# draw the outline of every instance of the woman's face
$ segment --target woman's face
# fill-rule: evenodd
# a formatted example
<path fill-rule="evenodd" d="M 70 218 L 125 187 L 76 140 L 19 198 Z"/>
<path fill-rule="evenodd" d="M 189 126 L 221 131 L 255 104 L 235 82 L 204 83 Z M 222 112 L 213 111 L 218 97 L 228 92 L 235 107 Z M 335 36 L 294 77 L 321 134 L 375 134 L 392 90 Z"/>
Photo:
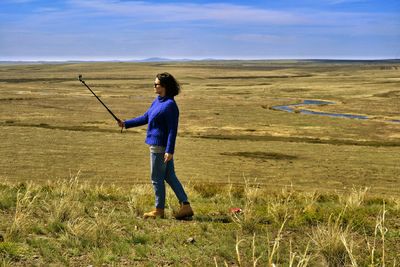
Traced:
<path fill-rule="evenodd" d="M 162 85 L 161 87 L 160 81 L 157 77 L 154 82 L 154 92 L 157 94 L 161 96 L 165 96 L 165 89 Z"/>

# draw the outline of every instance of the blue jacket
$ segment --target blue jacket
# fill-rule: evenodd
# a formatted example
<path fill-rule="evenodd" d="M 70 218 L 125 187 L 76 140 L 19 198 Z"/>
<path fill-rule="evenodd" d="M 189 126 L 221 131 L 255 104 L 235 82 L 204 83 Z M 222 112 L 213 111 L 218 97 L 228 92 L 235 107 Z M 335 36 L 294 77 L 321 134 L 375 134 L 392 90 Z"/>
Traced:
<path fill-rule="evenodd" d="M 148 124 L 147 135 L 145 141 L 146 144 L 166 147 L 166 153 L 174 154 L 174 152 L 178 126 L 179 110 L 177 105 L 173 97 L 164 97 L 158 96 L 151 105 L 144 115 L 125 121 L 125 128 L 130 128 Z"/>

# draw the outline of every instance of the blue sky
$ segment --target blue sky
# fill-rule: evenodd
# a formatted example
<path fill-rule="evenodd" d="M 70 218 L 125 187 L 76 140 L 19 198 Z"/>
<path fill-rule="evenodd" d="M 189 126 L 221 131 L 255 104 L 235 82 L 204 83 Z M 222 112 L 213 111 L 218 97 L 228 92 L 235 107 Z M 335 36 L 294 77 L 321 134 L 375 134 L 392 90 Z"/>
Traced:
<path fill-rule="evenodd" d="M 0 60 L 127 60 L 153 57 L 201 59 L 206 58 L 237 59 L 302 59 L 306 58 L 365 59 L 400 58 L 400 0 L 249 0 L 245 1 L 231 0 L 211 1 L 205 0 L 183 1 L 156 0 L 152 1 L 117 0 L 0 0 Z"/>

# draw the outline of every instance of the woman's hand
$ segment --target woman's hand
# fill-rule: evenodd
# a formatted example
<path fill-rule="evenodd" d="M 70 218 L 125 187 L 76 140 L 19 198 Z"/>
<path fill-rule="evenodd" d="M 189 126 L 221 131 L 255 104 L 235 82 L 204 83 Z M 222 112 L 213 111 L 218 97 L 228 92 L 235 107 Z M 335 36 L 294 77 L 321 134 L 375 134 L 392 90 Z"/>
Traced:
<path fill-rule="evenodd" d="M 118 121 L 118 123 L 119 127 L 124 128 L 125 126 L 125 122 L 123 121 Z"/>
<path fill-rule="evenodd" d="M 173 154 L 167 153 L 165 153 L 164 156 L 164 163 L 166 163 L 171 160 L 172 160 L 173 156 Z"/>

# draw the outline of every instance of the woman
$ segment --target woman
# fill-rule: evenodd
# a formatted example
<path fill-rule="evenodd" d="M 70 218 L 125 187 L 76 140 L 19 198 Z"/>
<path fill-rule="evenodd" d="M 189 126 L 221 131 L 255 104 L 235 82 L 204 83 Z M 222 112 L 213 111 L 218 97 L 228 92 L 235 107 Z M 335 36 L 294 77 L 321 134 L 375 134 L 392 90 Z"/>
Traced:
<path fill-rule="evenodd" d="M 170 74 L 165 72 L 157 75 L 154 84 L 154 91 L 158 96 L 144 115 L 118 123 L 120 127 L 130 128 L 148 124 L 146 142 L 150 146 L 151 166 L 151 178 L 155 194 L 155 208 L 154 210 L 144 214 L 144 218 L 155 218 L 157 217 L 164 218 L 165 198 L 165 181 L 170 185 L 181 205 L 180 209 L 175 216 L 176 219 L 186 219 L 193 216 L 193 212 L 183 187 L 175 174 L 173 157 L 178 126 L 179 110 L 173 96 L 179 95 L 180 90 L 180 86 L 176 79 Z"/>

